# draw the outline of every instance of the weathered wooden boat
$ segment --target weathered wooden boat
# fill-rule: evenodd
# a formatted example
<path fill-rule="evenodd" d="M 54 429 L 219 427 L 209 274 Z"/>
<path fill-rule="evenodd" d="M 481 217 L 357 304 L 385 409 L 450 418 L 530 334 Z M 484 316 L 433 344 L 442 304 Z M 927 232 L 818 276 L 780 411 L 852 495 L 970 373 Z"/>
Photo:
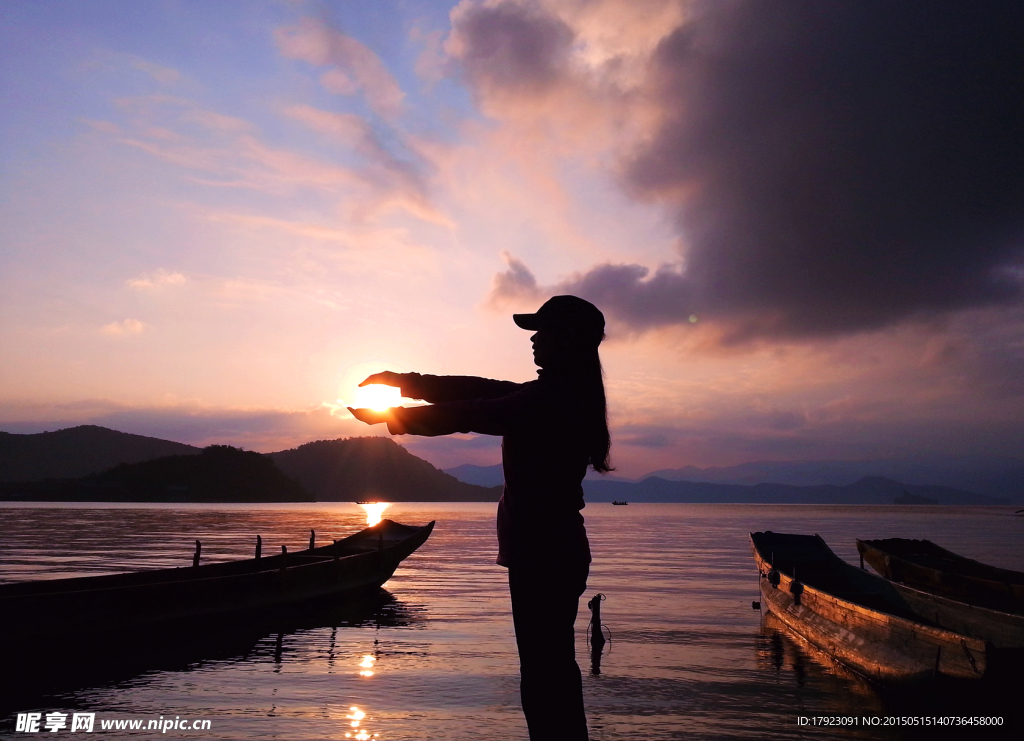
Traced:
<path fill-rule="evenodd" d="M 993 647 L 999 649 L 1024 649 L 1024 613 L 1001 608 L 1012 608 L 1012 582 L 996 582 L 988 577 L 980 587 L 975 584 L 974 574 L 993 575 L 1018 573 L 995 568 L 954 554 L 926 540 L 887 539 L 856 542 L 862 558 L 890 581 L 912 609 L 944 628 L 985 640 Z M 949 562 L 963 573 L 938 568 Z M 907 554 L 907 559 L 894 556 L 892 552 Z M 911 583 L 903 583 L 909 574 Z"/>
<path fill-rule="evenodd" d="M 988 669 L 988 648 L 984 641 L 939 627 L 912 609 L 891 582 L 846 563 L 832 552 L 819 536 L 795 535 L 760 532 L 750 534 L 753 556 L 758 569 L 762 604 L 790 629 L 837 660 L 867 677 L 885 684 L 913 683 L 943 676 L 965 679 L 981 679 Z"/>
<path fill-rule="evenodd" d="M 951 600 L 1000 612 L 1024 615 L 1024 573 L 994 567 L 953 553 L 928 540 L 889 539 L 857 541 L 857 547 L 863 561 L 867 562 L 881 575 L 892 581 Z"/>
<path fill-rule="evenodd" d="M 435 522 L 419 527 L 405 526 L 384 518 L 378 524 L 325 546 L 289 553 L 283 547 L 279 555 L 251 559 L 214 564 L 97 576 L 37 581 L 0 585 L 0 644 L 11 646 L 25 639 L 132 630 L 185 621 L 209 621 L 218 618 L 243 619 L 289 605 L 328 602 L 376 590 L 390 578 L 400 563 L 428 539 Z"/>

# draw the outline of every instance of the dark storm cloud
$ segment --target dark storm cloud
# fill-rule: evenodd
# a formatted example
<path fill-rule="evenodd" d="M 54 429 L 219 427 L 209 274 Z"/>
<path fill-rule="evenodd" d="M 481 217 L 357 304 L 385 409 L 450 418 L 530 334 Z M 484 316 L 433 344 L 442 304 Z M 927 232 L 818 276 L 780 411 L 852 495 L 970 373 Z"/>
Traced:
<path fill-rule="evenodd" d="M 1022 297 L 1024 249 L 1024 4 L 1017 2 L 828 2 L 716 2 L 696 3 L 686 22 L 663 40 L 651 59 L 644 88 L 660 113 L 658 126 L 622 163 L 621 180 L 633 197 L 664 203 L 672 210 L 684 246 L 681 267 L 666 267 L 649 277 L 641 266 L 599 266 L 555 289 L 581 293 L 636 329 L 686 320 L 693 313 L 731 326 L 732 337 L 824 335 L 879 328 L 910 317 L 928 317 L 968 307 L 1017 302 Z M 512 70 L 525 69 L 519 55 L 507 51 L 519 28 L 496 19 L 478 32 L 493 34 Z M 543 46 L 539 70 L 552 70 L 559 53 Z M 490 36 L 475 41 L 484 49 Z"/>
<path fill-rule="evenodd" d="M 564 22 L 526 4 L 506 2 L 488 6 L 461 4 L 453 13 L 453 33 L 447 44 L 448 51 L 460 59 L 475 91 L 486 96 L 505 93 L 524 95 L 543 93 L 564 79 L 568 72 L 567 63 L 574 34 Z"/>
<path fill-rule="evenodd" d="M 678 219 L 691 244 L 683 286 L 692 284 L 697 305 L 714 314 L 764 317 L 758 330 L 800 334 L 874 328 L 917 312 L 935 312 L 1019 297 L 1020 286 L 998 270 L 1020 254 L 1024 222 L 1024 49 L 1021 4 L 915 3 L 713 4 L 710 13 L 666 38 L 655 58 L 656 85 L 668 102 L 668 118 L 647 150 L 629 164 L 626 181 L 641 194 L 675 200 Z"/>

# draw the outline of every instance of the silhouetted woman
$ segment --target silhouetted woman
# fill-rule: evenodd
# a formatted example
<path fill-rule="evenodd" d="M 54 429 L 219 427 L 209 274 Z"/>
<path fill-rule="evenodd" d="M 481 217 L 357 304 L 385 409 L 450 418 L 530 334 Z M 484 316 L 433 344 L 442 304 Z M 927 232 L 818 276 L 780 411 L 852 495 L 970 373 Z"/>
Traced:
<path fill-rule="evenodd" d="M 426 400 L 432 405 L 388 410 L 351 409 L 355 417 L 369 424 L 385 421 L 391 434 L 439 435 L 471 432 L 501 436 L 505 485 L 497 513 L 498 563 L 508 568 L 515 630 L 521 665 L 521 696 L 531 740 L 585 741 L 588 737 L 583 704 L 581 672 L 575 660 L 574 627 L 580 597 L 585 589 L 591 558 L 582 513 L 584 505 L 582 481 L 589 465 L 599 472 L 610 472 L 606 402 L 598 347 L 604 336 L 604 316 L 593 304 L 573 296 L 555 296 L 534 313 L 513 315 L 516 325 L 536 332 L 531 338 L 535 363 L 540 367 L 537 380 L 521 384 L 473 377 L 398 374 L 387 371 L 368 377 L 361 385 L 382 384 L 399 387 L 403 397 Z"/>

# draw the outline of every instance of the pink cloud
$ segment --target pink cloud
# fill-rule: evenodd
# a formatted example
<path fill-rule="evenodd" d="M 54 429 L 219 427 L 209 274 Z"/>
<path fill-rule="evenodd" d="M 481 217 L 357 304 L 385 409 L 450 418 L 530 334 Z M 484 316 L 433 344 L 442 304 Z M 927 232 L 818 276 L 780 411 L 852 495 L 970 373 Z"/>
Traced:
<path fill-rule="evenodd" d="M 384 159 L 387 155 L 373 129 L 366 120 L 354 114 L 339 113 L 320 110 L 308 105 L 298 105 L 289 107 L 284 110 L 285 115 L 302 123 L 313 130 L 326 135 L 347 146 L 356 149 L 361 153 L 376 159 Z"/>
<path fill-rule="evenodd" d="M 416 59 L 415 68 L 416 74 L 423 80 L 431 84 L 438 82 L 443 79 L 447 72 L 447 57 L 443 49 L 443 31 L 437 30 L 428 32 L 414 26 L 410 32 L 410 40 L 422 45 L 422 49 Z"/>
<path fill-rule="evenodd" d="M 510 306 L 517 306 L 524 305 L 528 302 L 535 303 L 544 295 L 538 287 L 535 277 L 526 265 L 506 251 L 501 255 L 507 266 L 507 270 L 497 274 L 493 278 L 491 290 L 487 300 L 488 304 L 495 309 L 504 309 Z"/>
<path fill-rule="evenodd" d="M 175 271 L 169 271 L 164 269 L 160 269 L 155 271 L 141 275 L 135 278 L 130 279 L 126 282 L 129 287 L 138 290 L 150 290 L 165 286 L 181 285 L 185 283 L 187 279 L 182 273 Z"/>
<path fill-rule="evenodd" d="M 140 334 L 145 330 L 147 325 L 136 319 L 129 318 L 121 321 L 112 322 L 101 327 L 100 331 L 106 335 L 114 337 L 120 337 Z"/>
<path fill-rule="evenodd" d="M 321 84 L 330 92 L 342 95 L 351 95 L 361 91 L 372 109 L 385 119 L 395 119 L 402 111 L 404 93 L 378 56 L 361 42 L 331 27 L 321 20 L 303 17 L 296 25 L 279 29 L 274 33 L 278 48 L 284 57 L 307 62 L 318 67 L 330 66 L 334 68 L 321 76 Z"/>
<path fill-rule="evenodd" d="M 175 69 L 156 64 L 137 57 L 132 57 L 130 61 L 131 66 L 150 75 L 153 79 L 162 84 L 167 85 L 172 85 L 178 82 L 181 78 L 181 74 Z"/>
<path fill-rule="evenodd" d="M 451 228 L 454 224 L 432 204 L 429 192 L 428 175 L 433 169 L 433 163 L 426 159 L 418 148 L 396 129 L 390 133 L 405 146 L 406 158 L 400 158 L 386 148 L 372 126 L 364 119 L 356 115 L 325 111 L 306 105 L 286 107 L 285 115 L 355 152 L 363 158 L 365 165 L 356 171 L 366 184 L 378 193 L 378 202 L 370 208 L 370 212 L 401 208 L 429 222 Z"/>
<path fill-rule="evenodd" d="M 192 172 L 194 181 L 215 187 L 243 188 L 281 194 L 304 188 L 322 191 L 338 198 L 339 205 L 350 218 L 364 221 L 395 211 L 408 213 L 422 220 L 451 229 L 454 223 L 432 203 L 428 178 L 434 167 L 411 141 L 400 158 L 383 145 L 372 127 L 358 116 L 319 110 L 305 104 L 286 108 L 284 114 L 344 148 L 340 153 L 356 153 L 363 163 L 351 167 L 267 143 L 250 122 L 204 109 L 190 100 L 161 95 L 119 99 L 118 104 L 130 119 L 125 126 L 104 122 L 86 122 L 96 130 L 117 136 L 122 143 Z M 406 142 L 400 131 L 393 131 L 395 139 Z"/>

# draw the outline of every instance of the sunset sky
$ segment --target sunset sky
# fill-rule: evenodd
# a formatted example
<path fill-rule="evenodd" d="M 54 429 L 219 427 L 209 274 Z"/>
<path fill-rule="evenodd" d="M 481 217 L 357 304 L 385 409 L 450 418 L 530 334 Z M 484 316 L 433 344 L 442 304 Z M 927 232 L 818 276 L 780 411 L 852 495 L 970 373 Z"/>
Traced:
<path fill-rule="evenodd" d="M 246 1 L 0 0 L 0 431 L 35 432 L 87 423 L 199 445 L 223 443 L 269 452 L 316 439 L 387 432 L 355 422 L 345 410 L 363 376 L 382 369 L 525 380 L 535 377 L 528 335 L 509 318 L 560 292 L 594 301 L 610 320 L 603 351 L 613 435 L 613 464 L 627 477 L 664 467 L 723 465 L 759 460 L 866 459 L 918 454 L 1023 456 L 1024 396 L 1024 7 L 1019 3 L 843 3 L 530 0 L 350 2 Z M 397 439 L 437 466 L 499 462 L 496 439 Z"/>

